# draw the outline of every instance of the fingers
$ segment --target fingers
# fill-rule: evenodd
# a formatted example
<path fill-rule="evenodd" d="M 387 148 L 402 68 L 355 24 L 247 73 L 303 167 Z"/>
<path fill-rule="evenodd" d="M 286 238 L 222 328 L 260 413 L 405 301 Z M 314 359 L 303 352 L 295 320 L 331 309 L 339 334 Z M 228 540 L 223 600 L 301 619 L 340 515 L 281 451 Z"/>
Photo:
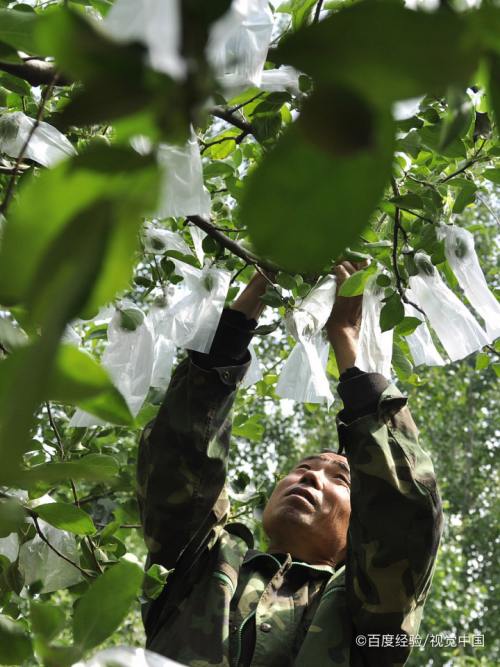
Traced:
<path fill-rule="evenodd" d="M 340 284 L 346 280 L 350 276 L 356 272 L 366 267 L 368 264 L 367 260 L 360 262 L 352 262 L 345 260 L 335 266 L 333 272 Z"/>

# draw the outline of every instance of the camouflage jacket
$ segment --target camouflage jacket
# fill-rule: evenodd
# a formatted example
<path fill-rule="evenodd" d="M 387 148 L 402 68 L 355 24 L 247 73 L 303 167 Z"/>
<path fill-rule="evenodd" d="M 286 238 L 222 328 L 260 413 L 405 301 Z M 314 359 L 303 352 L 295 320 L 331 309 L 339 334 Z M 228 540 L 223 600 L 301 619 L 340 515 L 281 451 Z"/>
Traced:
<path fill-rule="evenodd" d="M 156 420 L 145 429 L 139 450 L 138 495 L 149 562 L 175 568 L 160 597 L 142 608 L 149 649 L 192 667 L 228 666 L 283 667 L 401 666 L 409 656 L 411 637 L 417 634 L 424 602 L 430 585 L 442 524 L 441 504 L 429 455 L 418 445 L 416 428 L 398 389 L 389 385 L 378 398 L 372 411 L 353 420 L 345 417 L 347 409 L 337 417 L 338 436 L 350 463 L 352 483 L 347 563 L 336 570 L 294 561 L 290 555 L 266 554 L 253 549 L 251 533 L 241 524 L 227 524 L 229 504 L 225 488 L 232 404 L 248 364 L 203 369 L 188 358 L 178 366 Z"/>

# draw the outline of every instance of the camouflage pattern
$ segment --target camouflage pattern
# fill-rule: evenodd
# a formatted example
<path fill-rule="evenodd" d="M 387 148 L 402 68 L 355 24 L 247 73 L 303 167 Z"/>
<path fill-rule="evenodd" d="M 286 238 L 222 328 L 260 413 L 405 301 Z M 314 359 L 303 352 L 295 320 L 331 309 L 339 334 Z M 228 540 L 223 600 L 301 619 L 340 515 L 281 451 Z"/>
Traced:
<path fill-rule="evenodd" d="M 431 461 L 417 441 L 417 431 L 402 395 L 392 385 L 381 395 L 377 412 L 347 424 L 342 422 L 342 412 L 337 421 L 340 441 L 350 463 L 352 483 L 347 563 L 336 570 L 294 561 L 289 554 L 280 556 L 254 551 L 250 531 L 240 524 L 226 524 L 229 505 L 224 487 L 230 434 L 230 413 L 237 389 L 247 365 L 202 370 L 187 359 L 177 368 L 157 419 L 145 429 L 139 452 L 138 495 L 150 561 L 175 569 L 159 599 L 144 606 L 143 615 L 150 649 L 192 667 L 224 666 L 287 667 L 395 666 L 404 664 L 410 650 L 404 638 L 417 633 L 432 574 L 442 526 L 441 506 Z M 392 636 L 392 647 L 358 646 L 357 635 Z"/>

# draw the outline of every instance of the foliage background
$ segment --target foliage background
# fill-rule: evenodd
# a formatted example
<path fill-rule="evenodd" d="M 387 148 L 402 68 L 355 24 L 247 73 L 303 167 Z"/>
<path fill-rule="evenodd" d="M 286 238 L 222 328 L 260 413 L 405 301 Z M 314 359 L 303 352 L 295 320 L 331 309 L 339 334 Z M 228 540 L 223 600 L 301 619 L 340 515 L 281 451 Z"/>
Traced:
<path fill-rule="evenodd" d="M 68 664 L 99 646 L 144 643 L 139 611 L 140 569 L 145 557 L 134 496 L 136 450 L 140 430 L 156 412 L 162 393 L 152 390 L 133 425 L 121 397 L 93 366 L 78 367 L 61 357 L 59 340 L 67 322 L 123 295 L 147 310 L 165 287 L 178 280 L 172 263 L 138 243 L 142 216 L 153 209 L 158 175 L 153 156 L 139 158 L 128 146 L 129 138 L 141 133 L 155 143 L 183 141 L 192 121 L 203 153 L 205 183 L 212 197 L 212 224 L 204 248 L 207 255 L 236 275 L 228 300 L 251 275 L 253 261 L 265 267 L 271 259 L 285 267 L 267 296 L 273 323 L 307 291 L 312 280 L 349 246 L 352 252 L 370 256 L 389 273 L 390 327 L 396 327 L 394 369 L 400 386 L 409 394 L 413 413 L 437 470 L 446 512 L 445 534 L 421 633 L 484 634 L 485 647 L 414 649 L 410 665 L 494 665 L 500 660 L 496 620 L 499 614 L 498 521 L 499 513 L 497 376 L 498 346 L 443 368 L 412 368 L 403 334 L 401 303 L 415 250 L 425 250 L 453 289 L 460 295 L 435 232 L 435 222 L 452 220 L 474 232 L 480 260 L 491 286 L 498 289 L 498 137 L 494 117 L 500 106 L 498 13 L 495 2 L 482 4 L 490 13 L 471 23 L 480 46 L 459 51 L 454 10 L 466 10 L 466 2 L 444 2 L 447 20 L 432 40 L 433 19 L 420 25 L 389 23 L 382 27 L 381 41 L 401 30 L 397 42 L 408 42 L 399 55 L 402 70 L 413 73 L 397 85 L 390 63 L 380 62 L 378 85 L 368 91 L 347 43 L 331 53 L 335 36 L 327 32 L 321 63 L 309 58 L 307 25 L 314 23 L 319 6 L 323 19 L 356 3 L 295 0 L 276 7 L 276 33 L 267 64 L 291 63 L 312 75 L 301 77 L 301 91 L 266 93 L 251 88 L 228 100 L 218 88 L 200 50 L 208 25 L 228 3 L 216 2 L 207 14 L 197 2 L 185 3 L 184 19 L 192 34 L 185 46 L 197 67 L 185 85 L 146 69 L 139 46 L 118 46 L 98 35 L 78 18 L 96 18 L 110 9 L 107 0 L 23 3 L 2 1 L 0 22 L 0 106 L 45 120 L 64 131 L 81 156 L 48 172 L 28 160 L 1 159 L 0 189 L 6 221 L 0 273 L 0 341 L 5 355 L 0 367 L 2 486 L 6 497 L 23 488 L 29 494 L 20 507 L 5 500 L 0 506 L 0 538 L 17 532 L 22 542 L 34 537 L 37 510 L 29 501 L 45 494 L 82 512 L 56 517 L 55 525 L 77 534 L 78 561 L 87 581 L 45 595 L 36 582 L 26 587 L 16 562 L 0 557 L 0 639 L 3 664 Z M 281 325 L 256 344 L 265 371 L 263 380 L 238 395 L 232 456 L 233 514 L 250 523 L 265 547 L 257 520 L 274 481 L 300 454 L 335 444 L 334 409 L 280 402 L 274 390 L 281 365 L 293 344 Z M 429 92 L 411 118 L 398 122 L 395 159 L 387 114 L 391 101 Z M 109 416 L 117 426 L 72 429 L 67 426 L 76 404 Z M 88 319 L 75 325 L 88 352 L 98 359 L 103 351 L 106 328 Z M 57 61 L 66 79 L 54 80 L 53 68 L 36 81 L 29 61 L 17 52 Z M 126 580 L 132 583 L 113 614 L 99 605 L 91 590 L 100 581 L 102 595 L 114 599 Z M 180 233 L 191 244 L 186 219 L 167 219 L 157 225 Z M 335 202 L 367 201 L 366 210 L 349 213 L 347 224 Z M 163 575 L 155 570 L 146 581 L 150 594 L 156 594 Z M 365 156 L 346 181 L 339 179 L 361 149 Z M 378 45 L 367 40 L 360 61 L 370 61 Z M 94 616 L 103 631 L 81 635 Z M 329 59 L 339 61 L 346 77 L 325 67 Z M 381 183 L 375 192 L 368 183 L 376 171 Z M 309 261 L 301 265 L 302 244 L 307 244 Z M 323 187 L 325 169 L 338 175 Z M 226 239 L 238 242 L 241 256 L 235 255 Z M 330 358 L 328 372 L 336 380 L 335 359 Z M 372 122 L 376 140 L 363 133 Z M 78 214 L 73 205 L 80 195 L 84 201 Z M 479 96 L 464 92 L 474 83 Z M 291 32 L 296 42 L 284 42 Z"/>

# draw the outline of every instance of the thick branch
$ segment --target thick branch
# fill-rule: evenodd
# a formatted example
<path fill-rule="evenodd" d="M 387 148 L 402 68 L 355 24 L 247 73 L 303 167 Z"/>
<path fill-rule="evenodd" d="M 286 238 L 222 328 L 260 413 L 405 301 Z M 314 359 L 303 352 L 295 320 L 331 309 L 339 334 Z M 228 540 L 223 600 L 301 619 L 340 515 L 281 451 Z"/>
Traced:
<path fill-rule="evenodd" d="M 188 216 L 187 220 L 204 231 L 222 246 L 241 259 L 248 264 L 261 268 L 265 270 L 274 272 L 280 269 L 275 265 L 254 255 L 235 241 L 229 238 L 211 223 L 200 216 Z"/>
<path fill-rule="evenodd" d="M 224 108 L 225 107 L 217 106 L 210 109 L 210 113 L 216 117 L 221 119 L 234 126 L 241 130 L 247 134 L 254 134 L 255 131 L 252 125 L 247 121 L 240 115 Z"/>
<path fill-rule="evenodd" d="M 50 85 L 57 75 L 57 71 L 52 63 L 37 59 L 30 59 L 20 63 L 9 63 L 0 61 L 0 70 L 21 78 L 34 86 L 45 85 Z M 59 76 L 58 81 L 58 85 L 67 85 L 71 82 L 67 79 Z"/>

